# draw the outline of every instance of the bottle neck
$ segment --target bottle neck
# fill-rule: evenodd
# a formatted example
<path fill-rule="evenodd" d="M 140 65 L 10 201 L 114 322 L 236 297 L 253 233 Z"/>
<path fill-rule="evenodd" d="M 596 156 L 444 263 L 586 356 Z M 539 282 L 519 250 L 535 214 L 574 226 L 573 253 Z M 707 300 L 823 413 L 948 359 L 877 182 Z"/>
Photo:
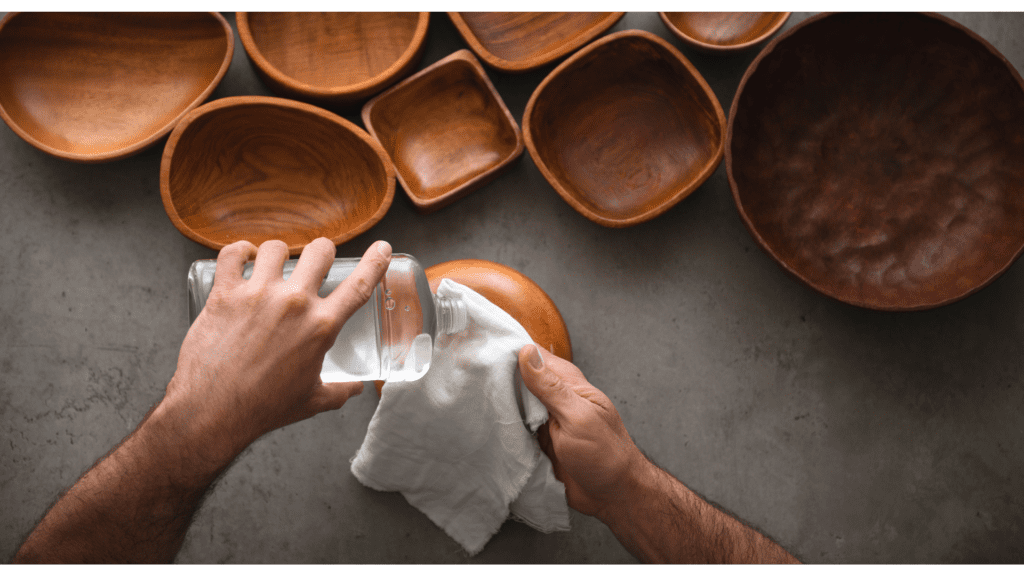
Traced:
<path fill-rule="evenodd" d="M 437 334 L 454 334 L 462 331 L 468 326 L 468 316 L 465 303 L 460 299 L 452 298 L 441 296 L 434 296 L 434 300 L 437 320 Z"/>

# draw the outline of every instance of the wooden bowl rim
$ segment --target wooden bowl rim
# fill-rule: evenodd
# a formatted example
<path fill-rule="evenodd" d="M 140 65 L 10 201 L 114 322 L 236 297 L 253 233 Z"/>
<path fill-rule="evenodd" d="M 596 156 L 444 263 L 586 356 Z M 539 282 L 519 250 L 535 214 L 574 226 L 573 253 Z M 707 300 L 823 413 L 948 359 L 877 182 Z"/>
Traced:
<path fill-rule="evenodd" d="M 418 12 L 419 16 L 412 40 L 400 57 L 387 68 L 373 77 L 354 84 L 326 88 L 304 83 L 284 73 L 266 59 L 253 38 L 248 21 L 249 12 L 236 12 L 236 22 L 243 47 L 254 65 L 276 82 L 307 98 L 318 99 L 342 97 L 355 97 L 386 84 L 401 72 L 416 56 L 423 45 L 428 31 L 430 12 Z"/>
<path fill-rule="evenodd" d="M 125 147 L 106 152 L 92 153 L 72 153 L 52 147 L 38 140 L 12 119 L 0 101 L 0 116 L 14 132 L 31 145 L 44 152 L 61 159 L 90 164 L 114 161 L 129 157 L 140 152 L 168 134 L 185 116 L 206 100 L 223 79 L 232 61 L 234 46 L 234 35 L 228 21 L 219 12 L 204 12 L 215 18 L 221 25 L 225 33 L 226 50 L 218 72 L 208 86 L 172 120 L 145 139 Z M 9 12 L 0 22 L 0 35 L 9 20 L 24 12 Z"/>
<path fill-rule="evenodd" d="M 169 137 L 162 156 L 160 171 L 160 193 L 165 210 L 176 228 L 184 235 L 194 241 L 215 250 L 219 250 L 228 244 L 205 237 L 197 233 L 182 220 L 174 204 L 170 187 L 170 176 L 177 144 L 190 125 L 198 119 L 227 108 L 237 108 L 253 106 L 271 106 L 295 110 L 312 114 L 328 122 L 333 123 L 350 132 L 371 148 L 377 155 L 385 172 L 385 195 L 376 212 L 358 226 L 349 229 L 331 238 L 332 242 L 337 246 L 364 232 L 381 220 L 392 204 L 395 186 L 395 170 L 380 144 L 355 124 L 336 114 L 313 105 L 288 99 L 264 96 L 234 96 L 216 100 L 199 107 L 187 115 L 175 128 Z M 288 248 L 291 256 L 299 255 L 305 244 L 290 244 Z"/>
<path fill-rule="evenodd" d="M 636 225 L 658 217 L 690 195 L 712 175 L 723 159 L 726 137 L 726 119 L 721 105 L 713 91 L 699 72 L 681 52 L 664 39 L 644 30 L 625 30 L 608 35 L 590 44 L 574 54 L 552 71 L 535 90 L 528 101 L 523 118 L 523 131 L 525 144 L 537 167 L 559 195 L 578 212 L 595 223 L 608 227 L 620 228 Z M 564 71 L 591 52 L 607 44 L 630 38 L 639 38 L 656 44 L 681 63 L 702 89 L 712 104 L 718 123 L 721 136 L 718 140 L 713 156 L 695 178 L 663 201 L 644 212 L 624 218 L 609 218 L 593 212 L 572 195 L 554 175 L 540 155 L 533 140 L 531 125 L 533 112 L 537 102 L 549 84 Z"/>
<path fill-rule="evenodd" d="M 459 196 L 462 192 L 475 186 L 512 162 L 522 154 L 524 147 L 522 132 L 510 111 L 491 81 L 477 58 L 468 49 L 461 49 L 427 67 L 374 97 L 363 106 L 361 115 L 368 132 L 376 141 L 381 141 L 371 118 L 372 110 L 378 102 L 389 97 L 393 93 L 401 91 L 419 78 L 436 73 L 454 63 L 467 62 L 471 68 L 483 81 L 487 91 L 496 102 L 511 126 L 516 138 L 516 146 L 511 153 L 493 166 L 464 183 L 434 198 L 423 198 L 415 193 L 406 181 L 394 160 L 390 160 L 395 167 L 396 177 L 405 191 L 407 196 L 419 210 L 430 210 L 445 204 L 454 197 Z M 390 157 L 385 148 L 385 154 Z"/>
<path fill-rule="evenodd" d="M 1012 257 L 992 275 L 965 292 L 929 304 L 876 306 L 869 303 L 844 300 L 815 284 L 781 258 L 758 231 L 743 206 L 734 174 L 732 151 L 735 115 L 746 85 L 763 60 L 775 50 L 779 44 L 805 27 L 841 13 L 827 12 L 809 17 L 770 41 L 750 64 L 737 87 L 730 109 L 726 138 L 726 150 L 725 155 L 726 173 L 736 208 L 744 225 L 755 241 L 784 271 L 814 290 L 830 298 L 846 304 L 872 310 L 888 312 L 910 312 L 934 309 L 959 301 L 983 289 L 1004 273 L 1024 252 L 1024 241 Z M 925 16 L 946 24 L 964 33 L 1002 61 L 1024 92 L 1024 80 L 1011 63 L 989 42 L 965 26 L 943 15 L 929 12 L 910 13 Z M 905 16 L 909 13 L 895 13 Z"/>
<path fill-rule="evenodd" d="M 778 21 L 762 34 L 754 39 L 741 44 L 729 45 L 715 44 L 704 42 L 686 34 L 672 23 L 669 19 L 666 12 L 658 12 L 661 19 L 668 29 L 677 37 L 681 40 L 695 47 L 709 52 L 728 53 L 741 51 L 754 46 L 766 40 L 781 29 L 791 16 L 792 12 L 781 12 Z"/>
<path fill-rule="evenodd" d="M 529 71 L 546 65 L 578 49 L 605 32 L 621 19 L 625 12 L 611 12 L 594 26 L 592 33 L 581 35 L 571 42 L 565 42 L 554 49 L 544 54 L 520 60 L 508 60 L 497 56 L 490 52 L 480 41 L 459 12 L 448 12 L 449 17 L 462 37 L 474 52 L 488 64 L 496 69 L 506 72 L 516 73 Z"/>
<path fill-rule="evenodd" d="M 550 307 L 554 314 L 552 318 L 564 334 L 568 352 L 567 361 L 572 362 L 572 346 L 569 331 L 558 307 L 546 292 L 533 280 L 521 272 L 504 264 L 482 259 L 457 259 L 439 263 L 429 267 L 424 271 L 430 281 L 442 275 L 438 272 L 442 269 L 465 268 L 476 268 L 491 269 L 490 272 L 504 274 L 517 283 L 533 287 L 541 297 L 546 307 Z"/>

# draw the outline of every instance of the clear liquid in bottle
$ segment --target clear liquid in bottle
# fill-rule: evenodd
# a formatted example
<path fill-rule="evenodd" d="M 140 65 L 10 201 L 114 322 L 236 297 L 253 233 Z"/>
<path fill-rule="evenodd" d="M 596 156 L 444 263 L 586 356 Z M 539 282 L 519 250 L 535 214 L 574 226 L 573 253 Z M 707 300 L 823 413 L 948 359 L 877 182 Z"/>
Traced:
<path fill-rule="evenodd" d="M 395 254 L 384 278 L 374 291 L 369 301 L 354 313 L 344 325 L 332 347 L 325 356 L 320 378 L 325 382 L 368 381 L 373 380 L 410 381 L 422 378 L 429 369 L 436 336 L 443 333 L 455 333 L 464 329 L 467 323 L 465 304 L 458 300 L 434 296 L 422 268 L 414 257 L 403 254 Z M 190 322 L 194 321 L 205 305 L 212 287 L 216 269 L 216 260 L 200 260 L 193 263 L 188 275 L 188 295 Z M 359 262 L 359 258 L 340 258 L 335 260 L 318 293 L 322 297 L 327 296 L 349 276 Z M 285 261 L 283 272 L 284 278 L 289 278 L 298 260 Z M 251 276 L 252 262 L 245 265 L 243 277 L 247 279 Z"/>

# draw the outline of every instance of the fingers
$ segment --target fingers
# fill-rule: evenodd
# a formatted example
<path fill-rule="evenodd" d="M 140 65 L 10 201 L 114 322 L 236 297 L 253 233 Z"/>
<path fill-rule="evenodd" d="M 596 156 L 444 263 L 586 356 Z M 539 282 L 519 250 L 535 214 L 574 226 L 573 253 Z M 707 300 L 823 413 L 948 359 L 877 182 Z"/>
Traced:
<path fill-rule="evenodd" d="M 391 245 L 384 241 L 379 241 L 372 244 L 364 254 L 356 268 L 326 299 L 331 307 L 333 315 L 343 324 L 351 315 L 369 300 L 375 287 L 381 282 L 389 266 L 391 257 Z"/>
<path fill-rule="evenodd" d="M 574 408 L 581 399 L 569 384 L 557 373 L 551 369 L 545 357 L 555 358 L 553 354 L 547 353 L 534 344 L 523 346 L 519 353 L 519 365 L 524 384 L 543 403 L 556 419 L 564 420 L 573 412 Z"/>
<path fill-rule="evenodd" d="M 321 237 L 311 242 L 304 247 L 294 270 L 289 278 L 303 291 L 318 291 L 324 279 L 332 266 L 335 255 L 335 245 L 326 238 Z"/>
<path fill-rule="evenodd" d="M 264 242 L 259 246 L 250 280 L 254 281 L 261 284 L 273 280 L 282 278 L 283 274 L 283 264 L 288 259 L 289 253 L 287 244 L 280 240 L 269 240 Z"/>
<path fill-rule="evenodd" d="M 223 247 L 217 257 L 217 266 L 214 278 L 214 287 L 226 288 L 243 281 L 243 270 L 245 263 L 255 257 L 257 253 L 257 247 L 249 241 L 239 241 Z"/>

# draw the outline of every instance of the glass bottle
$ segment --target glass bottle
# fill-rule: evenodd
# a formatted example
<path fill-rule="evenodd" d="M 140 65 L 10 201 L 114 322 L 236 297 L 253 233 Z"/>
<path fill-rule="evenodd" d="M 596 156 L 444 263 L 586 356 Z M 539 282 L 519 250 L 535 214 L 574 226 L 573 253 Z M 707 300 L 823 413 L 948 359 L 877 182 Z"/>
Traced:
<path fill-rule="evenodd" d="M 323 382 L 370 381 L 375 380 L 398 381 L 416 380 L 424 376 L 430 368 L 434 341 L 439 334 L 452 334 L 464 330 L 467 324 L 466 305 L 460 300 L 433 295 L 422 267 L 414 257 L 404 254 L 394 254 L 385 277 L 376 287 L 369 301 L 352 315 L 344 325 L 333 346 L 326 354 L 321 373 Z M 213 285 L 217 260 L 195 260 L 188 273 L 188 302 L 190 323 L 194 321 L 205 305 Z M 359 258 L 339 258 L 334 262 L 317 294 L 324 298 L 348 277 L 359 263 Z M 290 259 L 284 263 L 283 275 L 286 280 L 295 268 L 298 259 Z M 251 277 L 253 263 L 245 264 L 243 278 Z"/>

